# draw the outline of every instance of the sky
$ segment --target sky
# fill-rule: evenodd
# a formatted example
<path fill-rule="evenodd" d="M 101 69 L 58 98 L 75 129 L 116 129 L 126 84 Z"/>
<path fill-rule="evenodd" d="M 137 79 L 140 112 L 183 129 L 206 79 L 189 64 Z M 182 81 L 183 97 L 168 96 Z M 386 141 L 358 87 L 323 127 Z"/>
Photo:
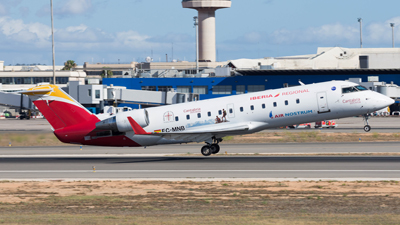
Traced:
<path fill-rule="evenodd" d="M 363 18 L 363 48 L 392 48 L 392 31 L 389 23 L 395 23 L 395 41 L 400 48 L 400 0 L 337 0 L 333 1 L 321 0 L 232 0 L 232 7 L 228 9 L 221 9 L 216 12 L 216 31 L 217 61 L 223 61 L 244 58 L 255 58 L 315 54 L 318 47 L 335 47 L 358 48 L 360 44 L 360 27 L 357 18 Z M 166 60 L 166 53 L 169 59 L 195 61 L 195 31 L 192 18 L 198 14 L 196 10 L 182 8 L 181 0 L 53 0 L 54 18 L 56 65 L 61 65 L 68 60 L 74 60 L 79 66 L 85 62 L 94 63 L 110 63 L 143 62 L 148 55 L 156 62 Z M 6 65 L 41 63 L 40 64 L 52 65 L 50 0 L 0 0 L 0 59 Z"/>

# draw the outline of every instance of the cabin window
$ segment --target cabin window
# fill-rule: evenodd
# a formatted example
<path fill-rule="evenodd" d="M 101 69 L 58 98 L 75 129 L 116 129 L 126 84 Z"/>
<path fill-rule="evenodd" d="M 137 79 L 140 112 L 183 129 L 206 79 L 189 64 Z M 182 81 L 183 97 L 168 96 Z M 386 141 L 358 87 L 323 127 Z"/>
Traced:
<path fill-rule="evenodd" d="M 274 107 L 277 107 L 277 103 L 275 101 L 273 104 Z"/>
<path fill-rule="evenodd" d="M 265 109 L 266 107 L 266 105 L 264 104 L 262 104 L 262 108 Z"/>
<path fill-rule="evenodd" d="M 90 96 L 91 98 L 92 94 L 92 90 L 90 89 L 88 89 L 88 96 Z"/>
<path fill-rule="evenodd" d="M 231 114 L 233 113 L 233 109 L 231 107 L 229 110 L 230 115 Z"/>
<path fill-rule="evenodd" d="M 300 100 L 298 99 L 296 99 L 296 103 L 299 104 L 300 102 Z"/>
<path fill-rule="evenodd" d="M 175 121 L 179 121 L 179 117 L 177 115 L 175 118 Z"/>
<path fill-rule="evenodd" d="M 285 105 L 288 105 L 288 100 L 285 100 Z"/>
<path fill-rule="evenodd" d="M 201 118 L 201 113 L 198 113 L 197 116 L 199 118 Z"/>
<path fill-rule="evenodd" d="M 190 115 L 188 115 L 186 116 L 187 120 L 190 120 Z"/>
<path fill-rule="evenodd" d="M 211 112 L 208 112 L 208 116 L 211 117 Z"/>
<path fill-rule="evenodd" d="M 222 115 L 222 110 L 219 110 L 218 113 L 220 115 Z"/>
<path fill-rule="evenodd" d="M 240 111 L 243 112 L 243 107 L 240 107 Z"/>
<path fill-rule="evenodd" d="M 254 105 L 251 105 L 250 108 L 252 110 L 254 110 Z"/>

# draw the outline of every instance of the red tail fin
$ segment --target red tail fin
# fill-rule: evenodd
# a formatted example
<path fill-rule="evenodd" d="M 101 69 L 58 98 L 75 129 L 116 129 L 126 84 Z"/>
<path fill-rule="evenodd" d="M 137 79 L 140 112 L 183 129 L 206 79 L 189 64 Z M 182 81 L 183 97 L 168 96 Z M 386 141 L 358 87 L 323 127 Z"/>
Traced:
<path fill-rule="evenodd" d="M 57 86 L 53 85 L 46 85 L 33 88 L 21 93 L 28 95 L 39 110 L 45 117 L 51 125 L 55 130 L 60 129 L 66 127 L 75 125 L 93 120 L 98 121 L 97 117 L 76 101 Z"/>

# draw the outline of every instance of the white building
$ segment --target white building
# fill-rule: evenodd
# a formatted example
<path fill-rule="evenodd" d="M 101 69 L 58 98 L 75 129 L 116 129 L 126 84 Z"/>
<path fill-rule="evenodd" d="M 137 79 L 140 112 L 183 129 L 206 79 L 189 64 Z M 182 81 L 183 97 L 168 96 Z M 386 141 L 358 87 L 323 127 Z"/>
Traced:
<path fill-rule="evenodd" d="M 260 59 L 241 59 L 228 61 L 228 65 L 239 70 L 254 70 L 273 69 L 280 70 L 278 69 L 290 70 L 313 69 L 400 69 L 400 48 L 356 48 L 328 47 L 325 48 L 319 47 L 316 54 L 281 57 L 268 57 Z"/>

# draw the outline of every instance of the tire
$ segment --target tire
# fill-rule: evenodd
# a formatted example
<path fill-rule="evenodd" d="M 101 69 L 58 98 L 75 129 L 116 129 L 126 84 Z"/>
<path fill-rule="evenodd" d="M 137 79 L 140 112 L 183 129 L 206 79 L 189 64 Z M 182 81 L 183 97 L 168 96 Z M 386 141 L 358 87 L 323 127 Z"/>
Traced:
<path fill-rule="evenodd" d="M 207 145 L 203 146 L 201 149 L 201 153 L 205 156 L 210 156 L 212 153 L 211 148 Z"/>
<path fill-rule="evenodd" d="M 369 132 L 371 129 L 372 128 L 368 125 L 366 125 L 365 127 L 364 125 L 364 130 L 365 132 Z"/>
<path fill-rule="evenodd" d="M 220 150 L 220 146 L 217 144 L 212 144 L 210 147 L 212 154 L 217 154 Z"/>

